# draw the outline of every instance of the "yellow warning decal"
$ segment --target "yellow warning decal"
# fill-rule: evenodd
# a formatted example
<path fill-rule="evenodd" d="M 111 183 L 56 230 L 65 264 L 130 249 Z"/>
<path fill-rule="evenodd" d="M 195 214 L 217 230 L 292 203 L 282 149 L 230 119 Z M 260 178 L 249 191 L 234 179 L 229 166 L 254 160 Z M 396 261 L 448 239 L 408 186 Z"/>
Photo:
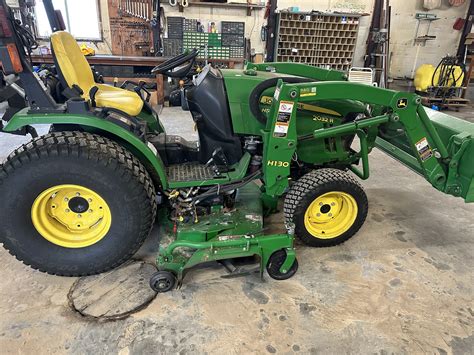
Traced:
<path fill-rule="evenodd" d="M 303 103 L 298 103 L 296 107 L 300 110 L 304 110 L 314 112 L 336 116 L 341 117 L 342 115 L 336 111 L 317 106 Z M 260 103 L 266 105 L 271 105 L 273 100 L 273 98 L 268 96 L 262 96 Z"/>
<path fill-rule="evenodd" d="M 315 87 L 311 87 L 309 88 L 304 88 L 300 90 L 300 97 L 305 97 L 316 96 L 317 94 L 317 88 Z"/>
<path fill-rule="evenodd" d="M 286 168 L 290 166 L 289 162 L 279 161 L 269 160 L 267 163 L 268 166 L 277 167 L 284 167 Z"/>

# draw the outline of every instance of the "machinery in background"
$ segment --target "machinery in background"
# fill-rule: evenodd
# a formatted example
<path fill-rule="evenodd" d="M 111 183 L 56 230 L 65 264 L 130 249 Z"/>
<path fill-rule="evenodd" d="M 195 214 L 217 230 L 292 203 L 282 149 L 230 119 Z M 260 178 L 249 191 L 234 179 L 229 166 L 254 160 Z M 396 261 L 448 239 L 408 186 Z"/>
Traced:
<path fill-rule="evenodd" d="M 416 92 L 422 96 L 422 101 L 425 106 L 441 109 L 452 108 L 456 109 L 467 106 L 469 100 L 462 98 L 464 89 L 463 85 L 466 69 L 464 64 L 455 56 L 445 56 L 436 67 L 430 64 L 424 64 L 417 69 L 414 81 Z"/>
<path fill-rule="evenodd" d="M 161 6 L 161 0 L 152 0 L 152 18 L 150 22 L 151 27 L 152 31 L 153 45 L 153 52 L 155 56 L 163 56 L 163 34 L 164 14 L 164 10 Z"/>
<path fill-rule="evenodd" d="M 372 22 L 369 37 L 367 41 L 367 47 L 364 65 L 365 68 L 370 68 L 374 71 L 375 77 L 375 81 L 380 88 L 388 88 L 388 76 L 390 60 L 390 34 L 391 12 L 390 0 L 376 0 L 374 6 L 374 14 L 372 18 Z"/>

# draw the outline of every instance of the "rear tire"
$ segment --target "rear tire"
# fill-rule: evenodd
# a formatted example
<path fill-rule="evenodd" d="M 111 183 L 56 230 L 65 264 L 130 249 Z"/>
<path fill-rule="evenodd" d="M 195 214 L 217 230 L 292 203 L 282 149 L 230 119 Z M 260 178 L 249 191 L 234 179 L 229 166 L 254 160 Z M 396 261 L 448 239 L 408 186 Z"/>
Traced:
<path fill-rule="evenodd" d="M 315 170 L 305 175 L 292 185 L 285 199 L 284 208 L 285 222 L 295 224 L 295 236 L 306 244 L 313 247 L 328 247 L 337 245 L 346 241 L 356 234 L 365 221 L 368 211 L 368 202 L 367 197 L 361 185 L 349 174 L 341 170 L 324 168 L 326 169 Z"/>
<path fill-rule="evenodd" d="M 14 151 L 0 168 L 0 194 L 2 202 L 0 206 L 0 241 L 9 252 L 24 263 L 46 273 L 64 276 L 81 276 L 101 273 L 117 267 L 132 257 L 150 233 L 156 214 L 155 188 L 148 173 L 138 159 L 117 143 L 97 135 L 79 132 L 57 132 L 40 137 Z M 67 205 L 61 205 L 67 198 L 58 199 L 59 204 L 52 202 L 56 195 L 50 192 L 63 186 L 70 188 L 83 187 L 82 191 L 93 191 L 105 205 L 109 218 L 101 233 L 80 246 L 74 244 L 83 232 L 72 229 L 79 227 L 85 229 L 84 235 L 89 233 L 106 219 L 99 215 L 97 223 L 91 218 L 92 208 L 82 198 L 82 205 L 76 201 L 75 208 L 83 208 L 81 221 L 67 226 L 51 212 L 53 207 L 64 216 L 79 215 L 76 211 L 70 211 Z M 59 237 L 55 239 L 54 233 L 58 233 Z"/>

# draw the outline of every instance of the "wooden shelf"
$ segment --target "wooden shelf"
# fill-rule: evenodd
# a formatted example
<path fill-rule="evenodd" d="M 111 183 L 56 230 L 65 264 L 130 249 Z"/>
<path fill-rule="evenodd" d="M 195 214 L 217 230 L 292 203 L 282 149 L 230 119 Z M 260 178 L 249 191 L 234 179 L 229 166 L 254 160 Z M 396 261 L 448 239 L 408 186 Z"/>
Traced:
<path fill-rule="evenodd" d="M 97 55 L 95 56 L 87 56 L 86 58 L 91 65 L 101 65 L 120 66 L 149 67 L 153 67 L 172 58 L 169 57 L 141 57 L 125 56 L 103 55 Z M 34 64 L 53 64 L 53 59 L 51 55 L 32 55 L 32 60 Z M 211 63 L 215 62 L 231 64 L 239 64 L 244 62 L 244 58 L 232 58 L 228 59 L 207 59 Z M 197 58 L 200 60 L 206 60 L 204 59 Z"/>
<path fill-rule="evenodd" d="M 255 10 L 259 10 L 265 8 L 265 5 L 254 4 L 248 3 L 250 4 L 240 3 L 223 3 L 205 2 L 189 1 L 189 7 L 195 6 L 206 7 L 216 7 L 227 8 L 246 9 L 247 11 L 247 16 L 251 16 L 252 11 Z M 184 12 L 184 6 L 183 8 L 180 4 L 179 6 L 180 12 Z"/>

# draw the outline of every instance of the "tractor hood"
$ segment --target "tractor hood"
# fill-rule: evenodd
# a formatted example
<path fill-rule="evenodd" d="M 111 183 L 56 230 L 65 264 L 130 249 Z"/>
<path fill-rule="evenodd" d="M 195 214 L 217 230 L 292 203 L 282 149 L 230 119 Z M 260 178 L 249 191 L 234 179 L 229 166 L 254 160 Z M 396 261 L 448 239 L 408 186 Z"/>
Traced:
<path fill-rule="evenodd" d="M 305 79 L 304 77 L 288 75 L 281 73 L 240 69 L 226 69 L 220 71 L 224 79 L 233 126 L 234 133 L 245 135 L 259 135 L 264 126 L 251 112 L 249 103 L 250 95 L 257 85 L 269 79 L 288 77 Z M 361 113 L 365 112 L 365 105 L 358 101 L 349 100 L 335 101 L 323 101 L 315 100 L 315 102 L 306 106 L 312 109 L 310 113 L 339 117 L 344 117 L 350 113 Z M 268 105 L 268 101 L 273 97 L 274 89 L 272 88 L 264 92 L 262 99 L 262 106 Z M 310 114 L 306 115 L 301 115 L 302 119 L 305 117 L 312 119 L 313 115 Z"/>

